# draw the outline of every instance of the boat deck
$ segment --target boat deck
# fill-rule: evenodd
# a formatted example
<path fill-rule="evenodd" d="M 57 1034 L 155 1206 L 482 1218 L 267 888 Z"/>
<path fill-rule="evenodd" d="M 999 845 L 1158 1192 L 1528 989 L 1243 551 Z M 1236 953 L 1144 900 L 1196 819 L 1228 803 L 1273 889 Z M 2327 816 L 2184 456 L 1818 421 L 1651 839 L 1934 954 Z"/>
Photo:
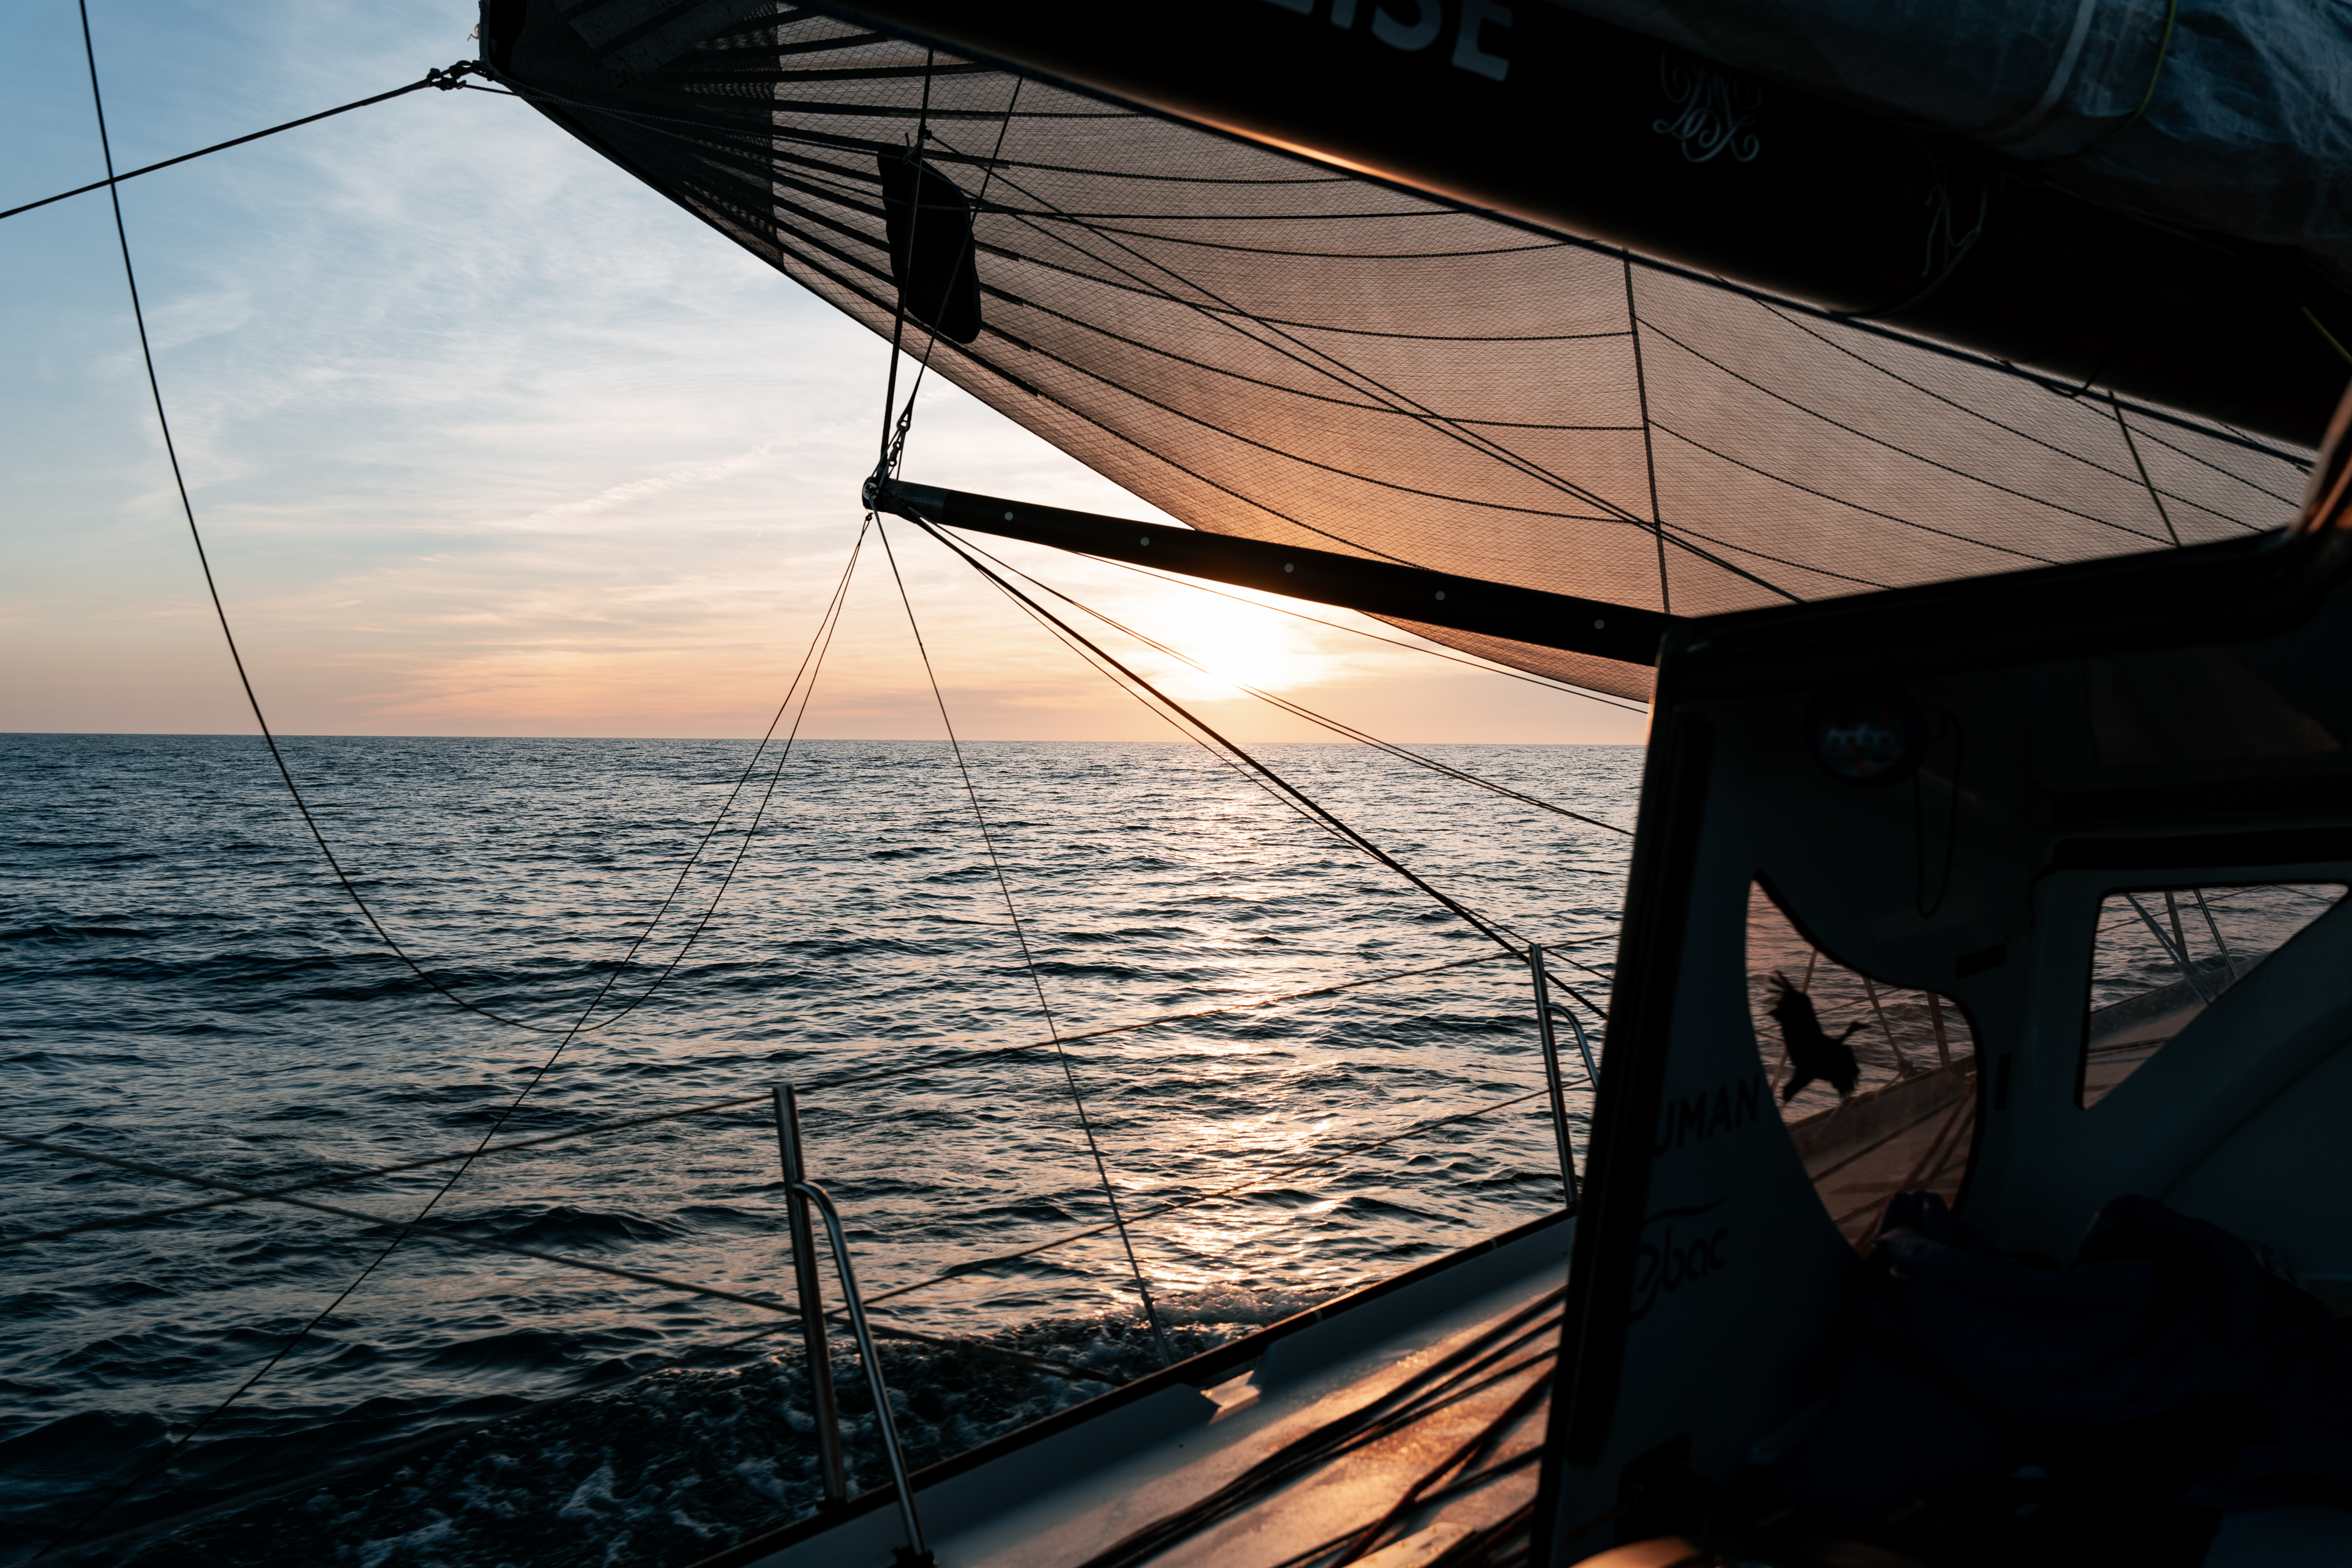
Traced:
<path fill-rule="evenodd" d="M 1500 1547 L 1523 1528 L 1532 1502 L 1574 1221 L 1562 1215 L 1510 1234 L 1479 1255 L 1457 1257 L 1272 1329 L 1149 1381 L 918 1475 L 915 1490 L 927 1545 L 953 1568 L 1081 1568 L 1087 1564 L 1148 1561 L 1170 1568 L 1276 1568 L 1365 1533 L 1391 1548 L 1370 1558 L 1382 1568 L 1405 1568 L 1481 1535 Z M 905 1539 L 892 1500 L 869 1494 L 709 1560 L 702 1568 L 879 1568 Z"/>
<path fill-rule="evenodd" d="M 1859 1248 L 1867 1242 L 1888 1199 L 1899 1192 L 1927 1189 L 1951 1199 L 1965 1171 L 1972 1140 L 1976 1092 L 1972 1057 L 1946 1067 L 1887 1083 L 1791 1125 L 1790 1133 L 1840 1233 Z"/>

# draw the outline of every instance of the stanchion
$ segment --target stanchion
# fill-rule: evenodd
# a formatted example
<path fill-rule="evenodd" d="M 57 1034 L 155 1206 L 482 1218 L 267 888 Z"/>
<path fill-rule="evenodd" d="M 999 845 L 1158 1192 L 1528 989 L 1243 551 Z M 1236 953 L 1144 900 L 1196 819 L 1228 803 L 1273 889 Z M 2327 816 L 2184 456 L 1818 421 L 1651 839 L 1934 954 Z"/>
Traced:
<path fill-rule="evenodd" d="M 1528 954 L 1533 982 L 1540 1040 L 1567 1206 L 1573 1208 L 1579 1204 L 1579 1191 L 1542 951 L 1539 946 L 1530 945 Z M 1580 1025 L 1577 1025 L 1580 1047 L 1584 1042 Z M 1590 1052 L 1585 1052 L 1590 1072 Z"/>
<path fill-rule="evenodd" d="M 850 1256 L 836 1210 L 828 1194 L 817 1184 L 804 1181 L 793 1184 L 793 1191 L 815 1205 L 827 1227 L 876 1412 L 876 1419 L 890 1468 L 908 1544 L 893 1552 L 898 1568 L 933 1568 L 934 1560 L 925 1545 L 884 1377 L 855 1279 Z"/>
<path fill-rule="evenodd" d="M 808 1177 L 803 1162 L 795 1091 L 789 1084 L 775 1086 L 773 1093 L 781 1163 L 787 1190 L 787 1220 L 811 1390 L 811 1405 L 818 1444 L 826 1501 L 836 1504 L 847 1499 L 847 1480 L 808 1201 L 800 1190 Z"/>

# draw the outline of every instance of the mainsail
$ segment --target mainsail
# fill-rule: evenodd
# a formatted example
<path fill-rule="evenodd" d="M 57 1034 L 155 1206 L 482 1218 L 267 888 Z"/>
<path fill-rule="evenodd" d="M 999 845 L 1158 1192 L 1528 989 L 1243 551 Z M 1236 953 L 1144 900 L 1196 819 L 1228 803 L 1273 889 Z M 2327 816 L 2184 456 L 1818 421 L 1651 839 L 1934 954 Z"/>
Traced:
<path fill-rule="evenodd" d="M 887 339 L 897 325 L 930 369 L 1192 528 L 1357 554 L 1678 616 L 1705 615 L 2234 537 L 2279 526 L 2294 513 L 2307 453 L 2199 416 L 2130 403 L 2089 376 L 2073 385 L 1689 267 L 1472 206 L 822 12 L 771 0 L 494 0 L 485 8 L 486 53 L 510 88 L 700 217 Z M 979 321 L 942 321 L 953 279 L 920 284 L 899 318 L 908 208 L 969 225 Z M 1443 643 L 1591 689 L 1646 698 L 1645 666 L 1398 621 Z M 1656 110 L 1640 131 L 1685 162 L 1741 157 L 1738 126 L 1677 123 L 1672 77 L 1637 83 Z M 951 183 L 953 204 L 914 195 Z"/>

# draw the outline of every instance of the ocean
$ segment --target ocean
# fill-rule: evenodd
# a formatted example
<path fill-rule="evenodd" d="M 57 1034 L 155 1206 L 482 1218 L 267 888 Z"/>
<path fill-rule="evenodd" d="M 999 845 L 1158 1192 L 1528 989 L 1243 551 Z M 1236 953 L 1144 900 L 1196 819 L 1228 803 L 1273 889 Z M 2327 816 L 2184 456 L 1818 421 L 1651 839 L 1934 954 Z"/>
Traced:
<path fill-rule="evenodd" d="M 284 746 L 329 843 L 388 934 L 471 1013 L 420 981 L 363 921 L 313 845 L 255 738 L 7 736 L 0 856 L 0 1129 L 149 1165 L 265 1187 L 562 1132 L 798 1085 L 812 1172 L 841 1205 L 863 1289 L 882 1323 L 1057 1363 L 1065 1376 L 957 1344 L 891 1343 L 882 1355 L 915 1462 L 951 1454 L 1158 1364 L 1116 1231 L 1003 1260 L 1110 1217 L 1070 1086 L 1075 1079 L 1167 1339 L 1182 1354 L 1559 1207 L 1561 1193 L 1527 972 L 1456 916 L 1206 752 L 1178 743 L 971 743 L 964 754 L 1024 932 L 1016 933 L 954 758 L 943 742 L 809 741 L 744 783 L 749 742 L 296 738 Z M 757 1309 L 413 1236 L 158 1472 L 161 1457 L 385 1252 L 394 1226 L 256 1203 L 209 1208 L 1 1252 L 8 1337 L 0 1346 L 0 1563 L 19 1563 L 79 1523 L 62 1556 L 154 1564 L 682 1564 L 808 1510 L 819 1496 L 797 1333 Z M 470 1235 L 764 1299 L 792 1293 L 773 1118 L 758 1103 L 491 1155 L 466 1168 L 431 1220 Z M 1454 899 L 1559 953 L 1586 996 L 1604 1002 L 1630 840 L 1353 746 L 1257 747 L 1270 765 Z M 205 1192 L 162 1177 L 14 1146 L 0 1152 L 0 1237 L 202 1200 Z M 1432 754 L 1517 790 L 1630 827 L 1642 754 L 1637 747 L 1440 746 Z M 310 1194 L 387 1222 L 414 1216 L 457 1167 L 446 1164 Z M 880 1475 L 868 1405 L 843 1334 L 835 1366 L 861 1485 Z M 1590 1096 L 1570 1095 L 1579 1147 Z"/>

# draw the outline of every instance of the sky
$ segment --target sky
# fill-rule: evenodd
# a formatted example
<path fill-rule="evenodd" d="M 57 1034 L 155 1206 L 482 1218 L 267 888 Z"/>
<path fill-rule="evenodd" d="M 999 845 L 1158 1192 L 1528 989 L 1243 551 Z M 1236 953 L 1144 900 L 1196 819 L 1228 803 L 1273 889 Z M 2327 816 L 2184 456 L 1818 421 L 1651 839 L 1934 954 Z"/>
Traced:
<path fill-rule="evenodd" d="M 849 552 L 879 430 L 887 346 L 509 98 L 427 90 L 128 183 L 121 195 L 168 415 L 225 604 L 271 726 L 286 733 L 675 736 L 757 735 L 786 689 Z M 0 223 L 0 731 L 251 732 L 157 434 L 106 196 L 93 193 Z M 117 168 L 132 167 L 399 85 L 470 55 L 474 7 L 458 0 L 375 6 L 319 0 L 89 0 Z M 1285 615 L 1045 549 L 1006 543 L 1001 553 L 1055 586 L 1242 679 L 1393 741 L 1638 744 L 1646 716 Z M 960 733 L 986 740 L 1170 739 L 1170 731 L 929 542 L 896 528 L 892 541 Z M 73 0 L 18 0 L 0 58 L 0 209 L 103 176 Z M 937 378 L 925 384 L 904 471 L 910 479 L 1143 519 L 1163 516 Z M 886 566 L 868 546 L 802 732 L 824 737 L 938 737 L 941 723 Z M 1237 740 L 1318 740 L 1325 732 L 1154 654 L 1134 663 Z M 1325 620 L 1404 637 L 1349 612 L 1294 605 Z"/>

